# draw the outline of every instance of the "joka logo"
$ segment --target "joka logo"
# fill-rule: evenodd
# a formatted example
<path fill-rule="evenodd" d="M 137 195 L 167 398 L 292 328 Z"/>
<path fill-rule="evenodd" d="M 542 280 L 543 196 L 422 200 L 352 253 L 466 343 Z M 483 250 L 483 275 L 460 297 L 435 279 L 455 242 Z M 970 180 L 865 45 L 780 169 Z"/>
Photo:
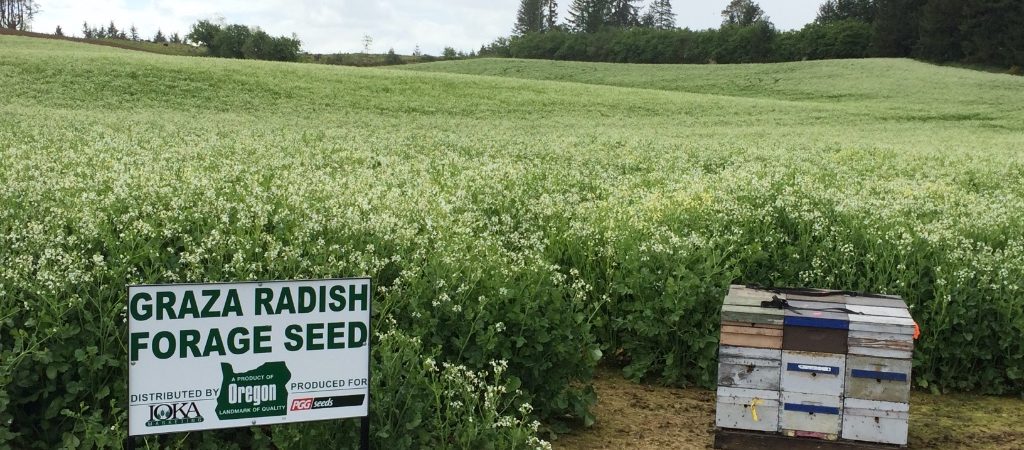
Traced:
<path fill-rule="evenodd" d="M 344 407 L 351 407 L 363 405 L 365 395 L 361 394 L 359 395 L 337 396 L 332 397 L 304 398 L 294 399 L 291 404 L 291 411 L 300 411 L 318 409 Z"/>
<path fill-rule="evenodd" d="M 205 421 L 195 402 L 181 403 L 159 404 L 149 406 L 150 416 L 145 425 L 149 427 L 197 423 Z"/>
<path fill-rule="evenodd" d="M 291 377 L 291 373 L 284 362 L 269 362 L 249 372 L 235 373 L 233 367 L 227 363 L 221 364 L 223 378 L 220 393 L 217 399 L 216 413 L 221 420 L 242 419 L 275 416 L 283 416 L 287 414 L 287 400 L 288 394 L 286 386 Z"/>

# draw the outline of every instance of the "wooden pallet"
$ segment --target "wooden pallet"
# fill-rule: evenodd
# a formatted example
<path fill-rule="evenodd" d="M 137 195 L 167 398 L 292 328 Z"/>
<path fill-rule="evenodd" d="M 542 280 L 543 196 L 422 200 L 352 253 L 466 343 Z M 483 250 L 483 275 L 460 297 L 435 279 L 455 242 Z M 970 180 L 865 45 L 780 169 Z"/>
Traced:
<path fill-rule="evenodd" d="M 746 450 L 750 449 L 767 450 L 896 450 L 902 448 L 898 446 L 848 441 L 831 441 L 819 439 L 786 437 L 784 435 L 735 430 L 719 429 L 715 433 L 714 448 L 725 450 Z"/>

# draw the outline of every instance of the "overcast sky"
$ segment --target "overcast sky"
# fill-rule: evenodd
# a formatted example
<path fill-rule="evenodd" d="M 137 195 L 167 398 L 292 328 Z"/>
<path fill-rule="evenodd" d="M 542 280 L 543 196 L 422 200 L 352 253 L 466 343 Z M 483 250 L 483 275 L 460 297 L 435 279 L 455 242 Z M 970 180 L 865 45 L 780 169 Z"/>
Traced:
<path fill-rule="evenodd" d="M 42 9 L 33 26 L 34 31 L 52 33 L 57 25 L 62 25 L 65 34 L 80 35 L 83 21 L 98 25 L 114 20 L 118 28 L 135 24 L 144 37 L 151 37 L 159 27 L 165 32 L 187 33 L 191 24 L 200 19 L 222 17 L 228 22 L 257 26 L 274 35 L 298 34 L 306 51 L 317 53 L 353 52 L 362 50 L 362 36 L 368 35 L 373 38 L 372 52 L 385 52 L 389 48 L 408 55 L 418 44 L 423 52 L 438 55 L 446 45 L 469 51 L 500 36 L 508 36 L 520 0 L 51 0 L 36 0 Z M 822 0 L 760 0 L 760 4 L 779 29 L 794 29 L 812 21 Z M 721 21 L 720 13 L 729 0 L 673 0 L 678 26 L 699 29 L 717 27 Z M 560 0 L 563 22 L 570 0 Z"/>

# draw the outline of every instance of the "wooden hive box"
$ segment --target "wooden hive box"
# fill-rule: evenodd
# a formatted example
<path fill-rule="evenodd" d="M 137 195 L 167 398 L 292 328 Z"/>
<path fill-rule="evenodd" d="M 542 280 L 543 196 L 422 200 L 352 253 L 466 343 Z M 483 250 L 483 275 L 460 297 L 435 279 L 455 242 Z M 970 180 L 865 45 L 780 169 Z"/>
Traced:
<path fill-rule="evenodd" d="M 779 432 L 779 392 L 775 390 L 766 390 L 719 387 L 717 393 L 716 416 L 716 426 L 721 428 L 773 432 Z"/>
<path fill-rule="evenodd" d="M 785 392 L 827 395 L 840 400 L 844 392 L 845 377 L 846 371 L 846 355 L 840 354 L 791 351 L 783 350 L 782 357 L 781 390 Z"/>
<path fill-rule="evenodd" d="M 850 326 L 848 346 L 849 354 L 887 358 L 904 359 L 908 360 L 912 358 L 915 323 L 906 307 L 902 308 L 867 306 L 848 304 L 848 308 L 858 314 L 849 314 Z"/>
<path fill-rule="evenodd" d="M 849 336 L 849 318 L 844 304 L 813 301 L 788 300 L 790 309 L 785 310 L 784 317 L 784 333 L 783 346 L 784 350 L 843 354 L 847 353 Z"/>
<path fill-rule="evenodd" d="M 744 347 L 721 346 L 719 350 L 719 361 L 718 386 L 751 389 L 778 391 L 780 387 L 781 350 Z"/>
<path fill-rule="evenodd" d="M 752 289 L 741 286 L 732 286 L 721 310 L 721 330 L 720 343 L 724 346 L 761 348 L 766 349 L 782 349 L 784 311 L 781 310 L 761 307 L 761 301 L 771 301 L 773 294 L 770 292 Z"/>
<path fill-rule="evenodd" d="M 900 445 L 906 446 L 908 440 L 909 416 L 909 404 L 905 403 L 881 402 L 877 401 L 847 398 L 844 403 L 842 434 L 843 439 Z"/>
<path fill-rule="evenodd" d="M 901 403 L 908 403 L 911 386 L 911 370 L 912 362 L 907 359 L 895 359 L 856 355 L 848 355 L 846 369 L 845 397 L 867 400 Z"/>
<path fill-rule="evenodd" d="M 838 439 L 842 425 L 842 415 L 843 405 L 841 397 L 832 395 L 808 394 L 783 391 L 781 395 L 781 403 L 779 425 L 784 433 L 790 436 L 810 436 L 833 440 Z"/>

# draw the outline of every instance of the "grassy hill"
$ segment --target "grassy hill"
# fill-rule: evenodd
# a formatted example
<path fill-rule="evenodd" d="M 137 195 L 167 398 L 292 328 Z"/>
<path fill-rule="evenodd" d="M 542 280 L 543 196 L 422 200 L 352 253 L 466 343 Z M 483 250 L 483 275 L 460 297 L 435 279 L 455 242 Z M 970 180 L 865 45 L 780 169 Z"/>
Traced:
<path fill-rule="evenodd" d="M 59 40 L 97 45 L 166 55 L 185 56 L 204 56 L 207 52 L 205 48 L 181 43 L 158 43 L 146 41 L 134 41 L 122 39 L 94 38 L 80 38 L 22 31 L 0 28 L 0 35 L 16 36 Z"/>
<path fill-rule="evenodd" d="M 695 65 L 644 65 L 507 59 L 473 59 L 468 60 L 435 62 L 399 68 L 403 70 L 493 76 L 526 79 L 570 82 L 679 92 L 798 101 L 853 104 L 877 110 L 887 107 L 925 112 L 935 109 L 957 111 L 965 115 L 988 112 L 994 107 L 1020 112 L 1009 102 L 1003 102 L 1007 93 L 1014 99 L 1022 99 L 1020 91 L 1022 80 L 1015 76 L 981 73 L 955 68 L 941 67 L 906 59 L 862 59 L 815 61 L 771 64 Z"/>
<path fill-rule="evenodd" d="M 124 284 L 367 276 L 375 278 L 375 409 L 375 442 L 379 448 L 440 447 L 455 439 L 468 448 L 525 446 L 533 416 L 552 426 L 567 414 L 586 419 L 594 398 L 588 384 L 598 361 L 622 365 L 626 375 L 674 384 L 714 384 L 719 305 L 730 282 L 816 286 L 903 294 L 922 328 L 914 366 L 915 387 L 938 391 L 965 390 L 1002 394 L 1024 392 L 1024 289 L 1024 79 L 892 60 L 842 61 L 772 65 L 672 67 L 480 60 L 393 70 L 166 56 L 62 41 L 0 35 L 0 387 L 0 447 L 27 448 L 116 444 L 123 433 L 125 393 Z M 277 428 L 269 438 L 259 430 L 190 435 L 181 447 L 216 446 L 222 440 L 257 447 L 272 439 L 281 448 L 352 439 L 354 426 L 331 424 Z M 467 377 L 432 363 L 447 362 L 487 373 L 473 386 L 450 381 Z M 479 401 L 499 385 L 507 392 L 497 404 Z M 430 71 L 478 71 L 490 76 Z"/>

